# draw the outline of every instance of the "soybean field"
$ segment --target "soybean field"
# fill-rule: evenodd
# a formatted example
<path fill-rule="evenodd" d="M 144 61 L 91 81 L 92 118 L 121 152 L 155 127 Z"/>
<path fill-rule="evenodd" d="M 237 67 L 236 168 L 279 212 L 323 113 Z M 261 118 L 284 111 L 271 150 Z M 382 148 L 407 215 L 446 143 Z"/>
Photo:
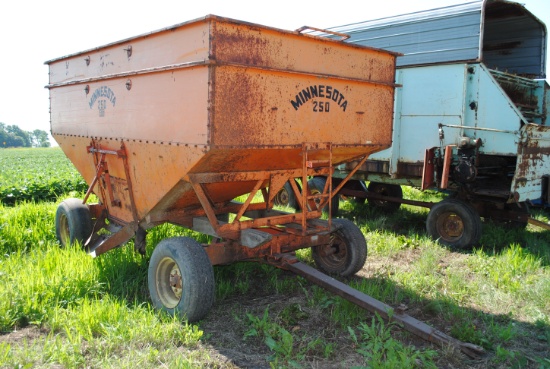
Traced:
<path fill-rule="evenodd" d="M 0 202 L 6 205 L 13 205 L 18 202 L 25 201 L 55 201 L 59 196 L 72 191 L 85 191 L 87 186 L 81 176 L 59 148 L 23 148 L 21 149 L 5 149 L 0 151 Z"/>

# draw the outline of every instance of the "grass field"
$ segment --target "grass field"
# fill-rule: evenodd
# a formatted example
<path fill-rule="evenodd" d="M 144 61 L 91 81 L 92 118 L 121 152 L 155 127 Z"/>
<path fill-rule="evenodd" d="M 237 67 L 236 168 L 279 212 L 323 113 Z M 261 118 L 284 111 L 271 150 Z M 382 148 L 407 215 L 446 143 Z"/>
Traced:
<path fill-rule="evenodd" d="M 426 237 L 424 224 L 427 210 L 405 206 L 392 216 L 382 216 L 367 205 L 341 202 L 342 215 L 354 221 L 367 238 L 369 255 L 364 268 L 346 283 L 392 306 L 404 306 L 409 314 L 458 339 L 485 347 L 487 354 L 479 359 L 471 359 L 451 349 L 434 346 L 379 318 L 289 273 L 264 265 L 244 263 L 215 267 L 217 289 L 215 306 L 207 317 L 197 324 L 189 324 L 154 310 L 149 300 L 146 277 L 149 257 L 156 244 L 164 238 L 178 235 L 199 236 L 180 228 L 164 225 L 152 230 L 147 236 L 147 255 L 143 257 L 133 251 L 132 243 L 93 259 L 77 247 L 60 248 L 55 237 L 54 218 L 57 205 L 64 197 L 81 197 L 82 188 L 70 189 L 53 193 L 57 198 L 23 198 L 0 207 L 0 368 L 271 368 L 550 368 L 550 232 L 529 226 L 525 229 L 507 228 L 484 221 L 481 245 L 473 250 L 458 252 L 445 248 Z M 79 182 L 78 173 L 69 165 L 59 149 L 0 150 L 1 188 L 17 188 L 23 176 L 27 184 L 58 176 L 47 164 L 35 168 L 30 175 L 14 175 L 39 158 L 50 165 L 67 168 L 67 181 Z M 404 187 L 406 197 L 427 200 L 438 197 Z M 310 250 L 301 250 L 298 257 L 311 264 Z M 534 216 L 548 222 L 548 213 L 538 209 Z M 5 162 L 21 170 L 3 171 Z"/>
<path fill-rule="evenodd" d="M 87 187 L 81 176 L 59 148 L 35 149 L 24 148 L 20 149 L 5 149 L 0 154 L 0 188 L 0 203 L 11 205 L 24 200 L 41 201 L 54 201 L 60 196 L 71 191 L 85 191 Z"/>

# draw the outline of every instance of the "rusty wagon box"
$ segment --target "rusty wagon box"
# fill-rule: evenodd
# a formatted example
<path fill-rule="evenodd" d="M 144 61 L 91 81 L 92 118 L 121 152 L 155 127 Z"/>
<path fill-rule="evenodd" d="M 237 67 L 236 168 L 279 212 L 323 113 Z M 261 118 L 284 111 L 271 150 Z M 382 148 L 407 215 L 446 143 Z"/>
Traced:
<path fill-rule="evenodd" d="M 311 247 L 318 267 L 324 271 L 348 275 L 357 272 L 366 260 L 365 238 L 354 224 L 345 220 L 320 220 L 322 207 L 329 203 L 333 192 L 331 184 L 315 195 L 307 187 L 307 178 L 316 174 L 331 174 L 335 165 L 355 160 L 364 163 L 369 154 L 389 147 L 391 143 L 396 53 L 275 28 L 210 15 L 164 29 L 48 61 L 51 126 L 52 135 L 89 185 L 85 199 L 68 199 L 61 203 L 56 214 L 56 231 L 62 245 L 79 241 L 91 255 L 97 256 L 134 238 L 135 249 L 145 254 L 147 230 L 168 222 L 212 236 L 212 243 L 204 245 L 185 237 L 164 240 L 154 247 L 149 266 L 149 291 L 156 306 L 196 321 L 206 314 L 214 300 L 213 265 L 243 260 L 272 260 L 297 249 Z M 291 213 L 273 209 L 275 196 L 289 180 L 303 212 Z M 96 205 L 87 203 L 92 193 L 100 200 Z M 258 194 L 264 199 L 259 202 L 252 199 Z M 233 201 L 244 194 L 245 202 Z"/>
<path fill-rule="evenodd" d="M 89 184 L 96 174 L 97 157 L 85 154 L 87 147 L 115 150 L 125 147 L 132 184 L 134 209 L 130 205 L 127 174 L 120 158 L 107 157 L 113 199 L 119 200 L 123 206 L 110 206 L 110 201 L 102 199 L 112 216 L 126 223 L 135 217 L 142 219 L 151 212 L 200 203 L 186 185 L 190 173 L 247 172 L 301 168 L 302 142 L 332 142 L 332 162 L 339 163 L 388 147 L 391 143 L 391 130 L 395 69 L 395 54 L 212 16 L 207 17 L 47 62 L 49 66 L 52 135 Z M 228 200 L 251 190 L 255 185 L 239 183 L 236 187 L 226 183 L 218 190 L 214 190 L 213 202 Z"/>

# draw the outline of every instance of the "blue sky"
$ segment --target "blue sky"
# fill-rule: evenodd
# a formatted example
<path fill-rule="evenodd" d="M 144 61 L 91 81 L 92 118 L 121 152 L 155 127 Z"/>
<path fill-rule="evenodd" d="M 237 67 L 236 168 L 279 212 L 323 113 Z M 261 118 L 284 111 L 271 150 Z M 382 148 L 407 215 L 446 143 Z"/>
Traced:
<path fill-rule="evenodd" d="M 76 0 L 51 0 L 38 2 L 12 1 L 4 5 L 0 17 L 0 122 L 10 125 L 15 124 L 26 130 L 41 129 L 50 132 L 48 91 L 44 87 L 48 82 L 48 70 L 45 61 L 201 17 L 212 14 L 289 30 L 293 30 L 305 25 L 321 28 L 325 28 L 373 19 L 467 2 L 458 0 L 392 0 L 306 1 L 284 0 L 265 2 L 237 0 L 214 0 L 192 1 L 159 0 L 148 2 L 105 0 L 84 1 Z M 550 0 L 525 0 L 521 2 L 550 28 Z"/>

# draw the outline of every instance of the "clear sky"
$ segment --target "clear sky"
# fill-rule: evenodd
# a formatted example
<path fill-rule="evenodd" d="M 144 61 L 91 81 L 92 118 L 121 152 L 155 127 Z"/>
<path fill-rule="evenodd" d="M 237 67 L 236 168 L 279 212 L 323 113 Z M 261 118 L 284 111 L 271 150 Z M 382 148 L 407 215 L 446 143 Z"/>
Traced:
<path fill-rule="evenodd" d="M 47 0 L 43 1 L 13 1 L 3 4 L 0 16 L 0 122 L 10 125 L 17 125 L 28 132 L 38 128 L 50 132 L 48 90 L 43 87 L 48 84 L 48 68 L 43 62 L 56 58 L 156 30 L 211 14 L 293 31 L 304 25 L 320 28 L 326 28 L 455 4 L 469 2 L 465 0 L 322 0 L 315 1 L 295 0 L 248 1 L 242 0 L 164 0 L 142 1 L 104 0 L 85 1 L 77 0 Z M 520 2 L 550 28 L 550 0 L 524 0 Z"/>

